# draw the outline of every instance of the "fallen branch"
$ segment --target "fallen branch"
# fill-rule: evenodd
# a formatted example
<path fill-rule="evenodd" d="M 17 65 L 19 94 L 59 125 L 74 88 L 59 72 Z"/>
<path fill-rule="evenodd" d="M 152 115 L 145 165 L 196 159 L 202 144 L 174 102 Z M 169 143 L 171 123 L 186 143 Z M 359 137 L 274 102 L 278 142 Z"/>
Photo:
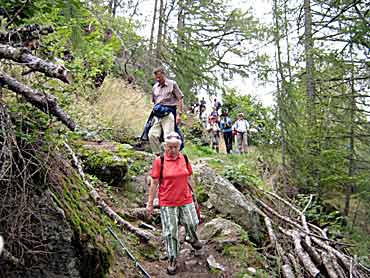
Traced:
<path fill-rule="evenodd" d="M 27 49 L 21 48 L 15 48 L 8 45 L 0 44 L 0 58 L 8 59 L 18 63 L 20 63 L 28 67 L 34 71 L 42 72 L 47 76 L 51 77 L 56 78 L 66 83 L 70 83 L 68 77 L 68 72 L 63 66 L 54 64 L 37 57 L 29 53 L 27 53 Z"/>
<path fill-rule="evenodd" d="M 336 271 L 334 266 L 333 265 L 329 256 L 326 252 L 322 252 L 321 254 L 323 262 L 323 266 L 324 265 L 327 272 L 330 278 L 339 278 L 339 277 Z"/>
<path fill-rule="evenodd" d="M 304 238 L 305 238 L 301 243 L 304 248 L 306 251 L 310 256 L 313 260 L 316 265 L 320 266 L 322 263 L 322 259 L 318 252 L 314 249 L 310 243 L 310 246 L 307 242 L 306 238 L 310 236 L 305 235 Z"/>
<path fill-rule="evenodd" d="M 133 233 L 143 240 L 148 241 L 153 240 L 158 241 L 158 238 L 152 234 L 144 230 L 138 228 L 126 221 L 121 217 L 102 200 L 100 196 L 93 186 L 88 180 L 84 174 L 82 166 L 77 157 L 69 145 L 64 141 L 64 145 L 69 153 L 72 157 L 74 163 L 77 168 L 78 172 L 82 179 L 85 185 L 89 190 L 90 195 L 94 200 L 99 208 L 108 215 L 111 219 L 115 221 L 120 225 L 124 226 L 127 230 Z"/>
<path fill-rule="evenodd" d="M 28 25 L 15 29 L 14 29 L 8 32 L 0 32 L 0 43 L 10 44 L 16 46 L 23 46 L 24 43 L 29 41 L 41 39 L 39 38 L 43 35 L 46 35 L 54 32 L 54 29 L 50 26 L 41 26 L 37 24 L 30 24 L 32 25 Z"/>
<path fill-rule="evenodd" d="M 271 214 L 275 216 L 281 220 L 285 223 L 287 223 L 294 227 L 306 235 L 313 237 L 333 243 L 340 245 L 346 245 L 348 244 L 338 242 L 312 233 L 311 232 L 307 233 L 304 228 L 294 221 L 288 217 L 282 215 L 275 210 L 268 206 L 267 204 L 260 200 L 252 196 L 251 196 L 255 201 L 261 204 L 261 206 Z M 260 210 L 254 210 L 261 215 L 262 215 L 266 215 L 264 213 L 262 214 L 260 212 Z"/>
<path fill-rule="evenodd" d="M 296 256 L 292 255 L 294 254 L 288 253 L 288 256 L 292 263 L 294 268 L 294 270 L 297 275 L 297 277 L 303 277 L 301 269 L 301 266 L 300 266 L 298 261 L 297 260 Z"/>
<path fill-rule="evenodd" d="M 317 238 L 312 238 L 312 241 L 322 248 L 333 254 L 336 257 L 343 263 L 343 265 L 347 267 L 348 272 L 355 277 L 366 277 L 358 273 L 358 269 L 359 269 L 363 270 L 361 271 L 367 274 L 364 275 L 370 275 L 370 270 L 366 267 L 359 263 L 355 261 L 353 261 L 353 258 L 342 253 L 324 242 Z"/>
<path fill-rule="evenodd" d="M 0 87 L 4 87 L 14 92 L 23 96 L 26 100 L 39 109 L 44 112 L 55 116 L 59 120 L 65 124 L 69 129 L 74 130 L 76 126 L 74 122 L 64 110 L 60 108 L 54 96 L 46 93 L 42 93 L 38 91 L 32 89 L 26 86 L 15 79 L 9 76 L 5 73 L 0 70 Z"/>
<path fill-rule="evenodd" d="M 147 220 L 147 209 L 145 208 L 131 208 L 133 209 L 118 210 L 117 212 L 126 218 L 133 219 L 139 219 L 144 221 Z M 153 216 L 159 216 L 160 214 L 160 210 L 158 209 L 154 209 L 153 214 Z"/>
<path fill-rule="evenodd" d="M 289 233 L 292 237 L 294 242 L 295 251 L 299 258 L 301 262 L 304 266 L 307 271 L 309 272 L 312 277 L 319 277 L 320 273 L 319 269 L 318 269 L 312 261 L 310 257 L 304 250 L 301 244 L 301 238 L 298 232 L 294 231 Z"/>
<path fill-rule="evenodd" d="M 281 257 L 284 263 L 282 267 L 282 271 L 285 277 L 288 278 L 295 278 L 295 276 L 288 258 L 285 255 L 285 253 L 283 249 L 279 243 L 273 230 L 271 219 L 266 216 L 265 215 L 264 220 L 268 231 L 269 237 L 271 242 L 275 247 L 279 256 L 280 257 Z"/>

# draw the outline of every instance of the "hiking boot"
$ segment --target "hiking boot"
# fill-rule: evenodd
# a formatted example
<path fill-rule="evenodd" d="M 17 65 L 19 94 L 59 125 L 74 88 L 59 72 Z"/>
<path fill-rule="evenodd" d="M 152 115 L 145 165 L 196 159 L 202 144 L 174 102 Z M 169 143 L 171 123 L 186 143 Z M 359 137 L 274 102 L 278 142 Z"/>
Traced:
<path fill-rule="evenodd" d="M 187 240 L 187 242 L 191 245 L 193 249 L 198 250 L 202 249 L 203 245 L 198 239 L 197 240 L 191 241 Z"/>
<path fill-rule="evenodd" d="M 169 264 L 167 268 L 167 273 L 170 275 L 175 275 L 176 273 L 176 259 L 172 259 L 171 257 L 171 261 L 170 259 Z"/>

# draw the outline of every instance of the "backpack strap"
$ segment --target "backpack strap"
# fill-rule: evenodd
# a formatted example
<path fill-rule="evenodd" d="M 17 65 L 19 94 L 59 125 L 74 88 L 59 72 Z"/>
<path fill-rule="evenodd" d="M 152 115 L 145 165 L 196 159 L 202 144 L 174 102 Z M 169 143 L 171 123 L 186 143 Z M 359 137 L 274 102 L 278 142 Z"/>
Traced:
<path fill-rule="evenodd" d="M 159 180 L 160 182 L 163 178 L 163 169 L 164 161 L 164 157 L 162 154 L 160 157 L 161 162 L 160 171 L 160 175 Z M 189 162 L 188 158 L 186 154 L 183 154 L 186 164 L 187 168 L 189 164 Z"/>
<path fill-rule="evenodd" d="M 160 169 L 160 175 L 159 180 L 160 182 L 163 178 L 163 169 L 164 161 L 164 157 L 162 154 L 160 157 L 161 162 Z"/>
<path fill-rule="evenodd" d="M 189 162 L 188 158 L 186 154 L 183 154 L 186 164 L 187 168 L 189 164 Z"/>

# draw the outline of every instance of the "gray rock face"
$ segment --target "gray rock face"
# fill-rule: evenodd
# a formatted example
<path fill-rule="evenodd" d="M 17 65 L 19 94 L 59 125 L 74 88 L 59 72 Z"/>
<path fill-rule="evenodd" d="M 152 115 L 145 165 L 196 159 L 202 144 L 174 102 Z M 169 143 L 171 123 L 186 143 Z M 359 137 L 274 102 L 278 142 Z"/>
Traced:
<path fill-rule="evenodd" d="M 212 169 L 203 163 L 199 163 L 192 166 L 196 183 L 196 186 L 202 186 L 209 197 L 208 201 L 210 202 L 217 211 L 227 216 L 231 217 L 234 221 L 242 226 L 254 240 L 259 240 L 259 217 L 255 210 L 256 207 L 252 200 L 251 200 L 245 196 L 239 191 L 227 180 L 218 174 Z"/>
<path fill-rule="evenodd" d="M 35 217 L 41 220 L 43 225 L 36 226 L 34 232 L 40 243 L 44 245 L 43 253 L 33 255 L 31 254 L 25 254 L 24 262 L 24 266 L 19 265 L 15 270 L 10 263 L 2 258 L 0 261 L 0 277 L 15 278 L 51 278 L 64 277 L 66 278 L 103 277 L 105 271 L 102 266 L 103 261 L 101 259 L 104 254 L 98 249 L 81 241 L 77 234 L 73 230 L 68 222 L 58 209 L 57 205 L 52 199 L 51 195 L 47 193 L 41 197 L 33 196 L 35 203 L 41 204 L 34 212 Z M 32 268 L 35 264 L 39 268 Z"/>
<path fill-rule="evenodd" d="M 241 226 L 229 220 L 221 218 L 216 218 L 211 221 L 205 224 L 200 232 L 200 237 L 205 240 L 212 240 L 220 242 L 235 242 L 239 241 L 241 237 L 245 232 Z"/>

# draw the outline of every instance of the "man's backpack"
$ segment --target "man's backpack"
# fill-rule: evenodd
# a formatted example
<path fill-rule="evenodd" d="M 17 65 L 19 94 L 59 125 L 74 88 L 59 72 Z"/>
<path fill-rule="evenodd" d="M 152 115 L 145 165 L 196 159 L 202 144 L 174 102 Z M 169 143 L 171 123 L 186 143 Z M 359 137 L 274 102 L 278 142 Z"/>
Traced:
<path fill-rule="evenodd" d="M 199 204 L 198 204 L 196 196 L 194 191 L 193 190 L 192 186 L 188 183 L 188 185 L 192 193 L 193 202 L 195 206 L 199 222 L 200 223 L 204 222 L 203 221 L 201 217 L 200 208 Z M 161 162 L 160 171 L 159 184 L 163 178 L 163 173 L 164 159 L 164 155 L 161 154 L 160 158 Z M 189 160 L 187 156 L 188 155 L 183 154 L 186 164 L 187 168 L 189 164 Z"/>
<path fill-rule="evenodd" d="M 232 126 L 232 122 L 230 118 L 225 118 L 224 123 L 224 129 L 230 129 Z"/>

